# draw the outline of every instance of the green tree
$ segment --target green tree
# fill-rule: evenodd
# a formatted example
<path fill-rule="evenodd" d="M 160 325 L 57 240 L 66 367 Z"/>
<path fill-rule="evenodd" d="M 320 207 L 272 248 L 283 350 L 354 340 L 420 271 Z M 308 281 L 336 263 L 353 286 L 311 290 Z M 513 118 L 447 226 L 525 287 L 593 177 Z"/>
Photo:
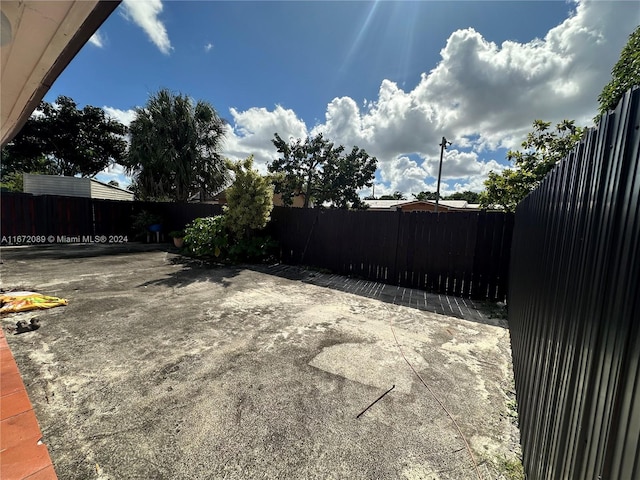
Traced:
<path fill-rule="evenodd" d="M 327 202 L 338 208 L 366 208 L 358 194 L 359 190 L 372 184 L 377 166 L 377 159 L 368 155 L 366 151 L 355 146 L 345 155 L 343 146 L 336 146 L 324 138 L 322 134 L 307 138 L 303 141 L 299 139 L 287 143 L 276 133 L 272 141 L 281 157 L 272 162 L 268 167 L 268 171 L 275 174 L 275 191 L 282 194 L 284 205 L 290 205 L 294 195 L 304 194 L 304 207 L 308 208 L 312 199 L 320 206 Z"/>
<path fill-rule="evenodd" d="M 399 191 L 395 191 L 393 194 L 389 195 L 383 195 L 378 199 L 383 200 L 406 200 L 406 198 L 403 193 Z"/>
<path fill-rule="evenodd" d="M 18 172 L 56 174 L 60 175 L 92 177 L 111 164 L 122 162 L 126 156 L 127 144 L 124 138 L 127 130 L 123 124 L 107 117 L 103 109 L 87 105 L 81 110 L 71 98 L 60 95 L 53 104 L 44 101 L 40 103 L 36 114 L 31 116 L 16 137 L 2 151 L 2 175 Z"/>
<path fill-rule="evenodd" d="M 437 197 L 437 193 L 436 192 L 426 191 L 422 191 L 417 194 L 413 194 L 415 200 L 422 201 L 435 201 Z M 442 196 L 439 197 L 442 199 Z"/>
<path fill-rule="evenodd" d="M 225 214 L 228 226 L 238 239 L 248 238 L 254 231 L 262 229 L 266 226 L 270 218 L 270 214 L 273 208 L 273 199 L 274 189 L 270 179 L 259 174 L 259 172 L 253 169 L 253 155 L 243 161 L 227 163 L 229 169 L 233 172 L 235 177 L 233 183 L 226 191 L 227 207 Z"/>
<path fill-rule="evenodd" d="M 614 109 L 626 91 L 636 85 L 640 85 L 640 25 L 630 34 L 628 42 L 622 50 L 618 61 L 614 66 L 612 70 L 612 79 L 603 89 L 598 98 L 599 106 L 598 115 L 595 120 L 597 122 L 600 116 L 610 110 Z"/>
<path fill-rule="evenodd" d="M 26 157 L 20 160 L 6 153 L 4 148 L 0 162 L 0 187 L 4 191 L 23 192 L 23 173 L 44 174 L 55 174 L 50 160 L 40 154 L 34 158 L 30 158 Z"/>
<path fill-rule="evenodd" d="M 0 181 L 0 191 L 17 192 L 23 192 L 23 174 L 18 172 L 11 172 L 3 175 Z"/>
<path fill-rule="evenodd" d="M 136 117 L 130 126 L 130 135 L 131 141 L 126 166 L 128 173 L 133 176 L 132 189 L 139 199 L 170 199 L 176 201 L 186 201 L 199 193 L 201 199 L 207 194 L 216 193 L 228 183 L 229 173 L 221 153 L 226 127 L 224 122 L 209 103 L 201 100 L 195 102 L 186 95 L 174 94 L 165 88 L 150 97 L 145 107 L 136 109 Z"/>
<path fill-rule="evenodd" d="M 514 162 L 514 169 L 506 169 L 499 174 L 491 171 L 485 183 L 486 190 L 481 194 L 480 203 L 483 208 L 501 208 L 510 212 L 514 211 L 518 203 L 530 192 L 536 188 L 553 167 L 571 151 L 582 136 L 584 128 L 576 127 L 574 121 L 565 120 L 557 124 L 554 130 L 550 130 L 551 122 L 535 120 L 533 124 L 533 131 L 528 134 L 526 140 L 522 143 L 523 151 L 508 151 L 507 156 L 508 160 Z"/>
<path fill-rule="evenodd" d="M 480 193 L 469 191 L 464 191 L 462 192 L 456 192 L 450 195 L 443 198 L 445 200 L 464 200 L 471 204 L 475 204 L 480 203 Z"/>

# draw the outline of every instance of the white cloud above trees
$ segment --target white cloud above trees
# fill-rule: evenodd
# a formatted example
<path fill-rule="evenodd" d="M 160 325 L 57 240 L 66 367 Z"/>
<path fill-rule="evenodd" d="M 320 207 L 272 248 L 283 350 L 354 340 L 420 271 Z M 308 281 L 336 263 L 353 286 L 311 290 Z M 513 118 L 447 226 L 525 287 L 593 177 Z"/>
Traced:
<path fill-rule="evenodd" d="M 444 191 L 471 189 L 478 191 L 490 170 L 499 171 L 505 167 L 504 159 L 491 154 L 496 148 L 518 148 L 536 118 L 557 122 L 563 119 L 575 119 L 579 125 L 589 125 L 597 109 L 597 96 L 610 77 L 610 71 L 638 19 L 629 13 L 634 9 L 630 3 L 610 2 L 579 2 L 566 20 L 549 31 L 544 38 L 525 43 L 506 41 L 499 45 L 489 41 L 473 28 L 461 29 L 452 33 L 443 45 L 440 62 L 431 70 L 422 74 L 416 88 L 406 91 L 390 80 L 382 79 L 376 99 L 367 101 L 345 97 L 335 98 L 327 105 L 324 122 L 308 128 L 292 110 L 255 108 L 242 112 L 232 109 L 234 134 L 231 141 L 233 156 L 242 157 L 255 152 L 257 165 L 264 165 L 277 154 L 271 143 L 274 133 L 299 137 L 322 132 L 331 140 L 346 146 L 357 145 L 379 159 L 378 177 L 385 183 L 376 187 L 376 194 L 399 190 L 408 193 L 433 189 L 439 158 L 439 143 L 443 135 L 455 143 L 445 156 L 443 178 L 451 184 L 442 186 Z"/>
<path fill-rule="evenodd" d="M 161 0 L 123 0 L 121 13 L 127 20 L 131 21 L 143 29 L 151 41 L 163 54 L 168 55 L 173 48 L 170 41 L 166 28 L 163 22 L 159 17 L 163 9 L 163 5 Z"/>
<path fill-rule="evenodd" d="M 136 113 L 134 109 L 123 110 L 106 106 L 103 108 L 106 114 L 111 118 L 118 121 L 128 127 L 135 118 Z"/>
<path fill-rule="evenodd" d="M 414 87 L 406 89 L 387 79 L 381 79 L 376 99 L 336 97 L 327 104 L 324 119 L 316 125 L 307 125 L 293 110 L 277 105 L 271 109 L 260 107 L 230 110 L 231 120 L 225 145 L 225 155 L 235 160 L 254 154 L 256 168 L 266 173 L 266 165 L 277 156 L 271 140 L 276 132 L 284 138 L 300 138 L 321 132 L 331 140 L 348 148 L 355 144 L 378 158 L 379 164 L 376 182 L 376 195 L 401 191 L 408 195 L 423 190 L 435 190 L 441 137 L 446 136 L 453 144 L 445 154 L 442 190 L 446 193 L 468 189 L 479 191 L 489 171 L 499 171 L 505 168 L 504 152 L 495 149 L 518 148 L 535 119 L 558 122 L 564 119 L 575 119 L 578 125 L 589 125 L 597 110 L 597 96 L 610 77 L 610 71 L 638 20 L 637 7 L 630 2 L 582 2 L 573 3 L 574 10 L 563 22 L 548 31 L 544 37 L 525 43 L 506 41 L 499 44 L 486 39 L 481 32 L 471 28 L 456 30 L 443 42 L 438 65 L 427 65 Z M 166 29 L 160 18 L 162 1 L 123 0 L 124 16 L 145 30 L 152 42 L 166 55 L 172 49 Z M 134 110 L 120 110 L 106 107 L 107 113 L 128 125 L 133 118 Z M 102 38 L 98 35 L 91 43 L 103 44 Z"/>
<path fill-rule="evenodd" d="M 255 166 L 261 173 L 266 173 L 266 164 L 275 158 L 275 148 L 271 142 L 277 132 L 283 139 L 292 138 L 305 138 L 308 132 L 305 123 L 297 117 L 294 111 L 277 105 L 272 111 L 262 108 L 254 107 L 242 112 L 232 108 L 230 112 L 233 118 L 225 143 L 225 154 L 232 160 L 244 159 L 253 153 Z"/>

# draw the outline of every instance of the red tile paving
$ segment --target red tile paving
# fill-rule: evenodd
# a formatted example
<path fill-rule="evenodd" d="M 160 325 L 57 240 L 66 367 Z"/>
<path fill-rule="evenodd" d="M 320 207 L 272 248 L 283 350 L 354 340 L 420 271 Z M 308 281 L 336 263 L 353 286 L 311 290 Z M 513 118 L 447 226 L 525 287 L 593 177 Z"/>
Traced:
<path fill-rule="evenodd" d="M 26 391 L 22 390 L 17 391 L 6 395 L 3 394 L 0 403 L 0 419 L 7 419 L 12 416 L 20 414 L 30 410 L 31 408 L 30 402 L 28 397 Z"/>
<path fill-rule="evenodd" d="M 57 480 L 57 476 L 55 471 L 52 465 L 24 478 L 27 480 Z"/>
<path fill-rule="evenodd" d="M 0 480 L 58 480 L 46 446 L 41 441 L 42 435 L 34 412 L 16 364 L 7 343 L 4 333 L 0 327 Z"/>

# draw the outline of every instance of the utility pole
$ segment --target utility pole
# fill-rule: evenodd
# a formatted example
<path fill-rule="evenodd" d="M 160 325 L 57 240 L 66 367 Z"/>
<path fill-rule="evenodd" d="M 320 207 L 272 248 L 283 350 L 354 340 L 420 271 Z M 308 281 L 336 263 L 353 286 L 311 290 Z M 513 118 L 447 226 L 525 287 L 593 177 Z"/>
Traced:
<path fill-rule="evenodd" d="M 442 169 L 443 155 L 444 151 L 447 147 L 447 145 L 451 145 L 451 142 L 448 142 L 444 136 L 442 138 L 442 142 L 440 145 L 441 149 L 440 154 L 440 158 L 438 178 L 437 186 L 436 199 L 435 211 L 437 214 L 438 210 L 440 193 L 440 186 Z"/>

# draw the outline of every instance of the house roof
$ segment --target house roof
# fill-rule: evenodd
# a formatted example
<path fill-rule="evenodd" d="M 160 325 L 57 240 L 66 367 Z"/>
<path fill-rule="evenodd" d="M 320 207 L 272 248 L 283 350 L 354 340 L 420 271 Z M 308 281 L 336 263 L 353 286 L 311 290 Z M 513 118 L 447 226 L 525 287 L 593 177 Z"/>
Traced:
<path fill-rule="evenodd" d="M 0 94 L 0 103 L 2 107 L 0 114 L 1 145 L 5 145 L 17 134 L 56 79 L 103 22 L 119 4 L 121 0 L 111 1 L 86 0 L 82 1 L 63 0 L 55 1 L 23 1 L 2 0 L 0 6 L 1 28 L 1 68 L 2 74 Z"/>
<path fill-rule="evenodd" d="M 441 205 L 447 206 L 451 208 L 457 208 L 464 209 L 469 208 L 468 203 L 466 200 L 440 200 L 439 203 Z M 435 201 L 431 201 L 429 202 L 435 204 Z"/>
<path fill-rule="evenodd" d="M 365 200 L 364 201 L 369 207 L 369 209 L 380 210 L 394 210 L 404 206 L 419 204 L 428 204 L 435 205 L 436 201 L 428 200 L 425 201 L 421 200 Z M 440 200 L 438 205 L 456 209 L 479 209 L 479 204 L 468 204 L 468 202 L 464 200 Z"/>
<path fill-rule="evenodd" d="M 370 209 L 391 209 L 400 205 L 413 202 L 410 200 L 370 200 L 364 199 L 364 203 L 368 205 Z"/>
<path fill-rule="evenodd" d="M 125 189 L 104 183 L 93 178 L 37 174 L 31 174 L 23 173 L 24 185 L 24 192 L 39 195 L 59 195 L 111 199 L 133 200 L 134 193 Z"/>
<path fill-rule="evenodd" d="M 130 194 L 133 194 L 133 192 L 129 190 L 106 183 L 98 180 L 94 178 L 90 178 L 91 182 L 102 185 L 103 186 Z"/>

